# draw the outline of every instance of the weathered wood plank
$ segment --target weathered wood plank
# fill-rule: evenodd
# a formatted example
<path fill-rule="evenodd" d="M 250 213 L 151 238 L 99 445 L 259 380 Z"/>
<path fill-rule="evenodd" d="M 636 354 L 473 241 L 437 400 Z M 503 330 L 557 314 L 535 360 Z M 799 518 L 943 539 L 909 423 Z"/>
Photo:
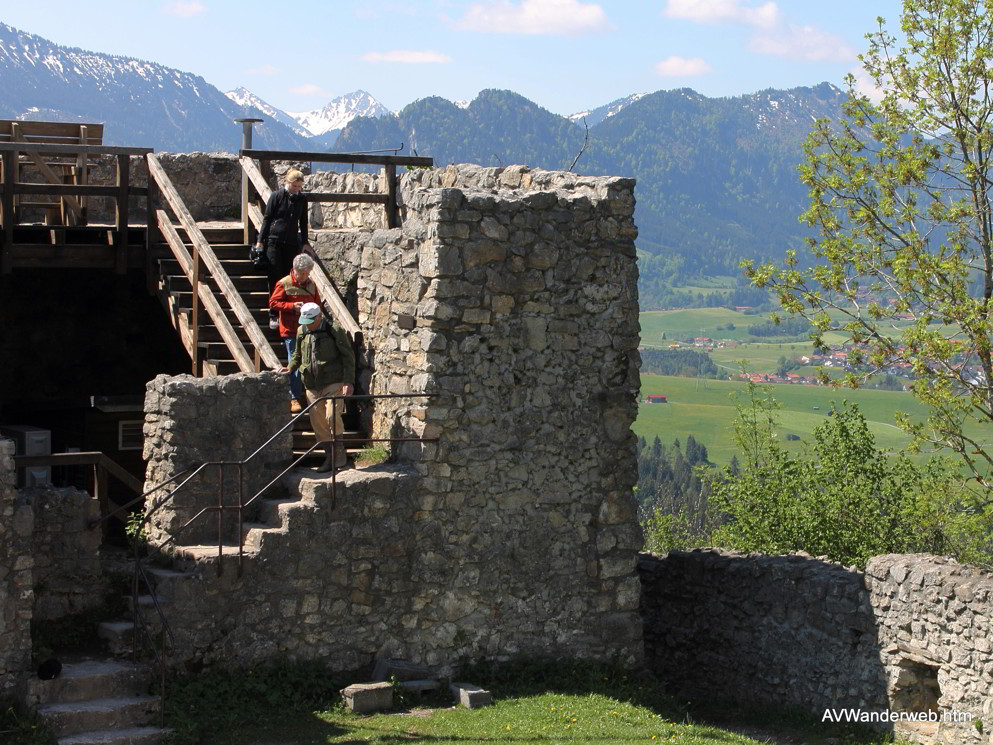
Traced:
<path fill-rule="evenodd" d="M 271 369 L 277 369 L 282 366 L 279 360 L 233 284 L 189 212 L 162 166 L 153 154 L 149 154 L 147 158 L 149 167 L 149 177 L 155 179 L 163 196 L 174 212 L 190 238 L 201 254 L 201 258 L 222 291 L 235 315 L 248 333 L 252 342 L 262 355 L 263 359 Z"/>
<path fill-rule="evenodd" d="M 255 369 L 250 357 L 209 286 L 204 283 L 198 283 L 198 296 L 240 369 L 244 372 L 251 372 Z M 175 228 L 164 211 L 158 210 L 156 214 L 158 227 L 173 253 L 186 277 L 193 283 L 195 269 L 193 260 Z M 195 366 L 199 358 L 195 341 L 188 350 Z"/>
<path fill-rule="evenodd" d="M 257 164 L 251 158 L 242 156 L 239 159 L 244 173 L 248 175 L 249 179 L 252 183 L 259 194 L 263 201 L 267 201 L 271 193 L 271 189 L 262 174 Z"/>
<path fill-rule="evenodd" d="M 385 167 L 385 173 L 387 185 L 387 197 L 386 206 L 387 228 L 391 229 L 397 227 L 398 221 L 397 192 L 397 177 L 395 164 L 387 164 Z"/>
<path fill-rule="evenodd" d="M 35 166 L 49 183 L 55 185 L 63 185 L 62 179 L 41 157 L 36 145 L 32 144 L 29 150 L 27 145 L 25 145 L 25 153 L 35 161 Z M 81 207 L 78 201 L 72 195 L 63 196 L 64 202 L 76 217 L 80 218 L 82 214 Z M 23 137 L 20 132 L 20 128 L 18 124 L 13 124 L 11 128 L 12 130 L 12 136 L 15 143 L 24 141 Z"/>
<path fill-rule="evenodd" d="M 2 196 L 0 196 L 0 215 L 2 215 L 3 233 L 2 243 L 0 243 L 0 273 L 5 274 L 10 273 L 12 268 L 11 255 L 13 240 L 14 216 L 14 192 L 16 168 L 16 155 L 8 154 L 3 160 L 2 167 Z"/>
<path fill-rule="evenodd" d="M 24 135 L 30 138 L 41 137 L 57 137 L 79 142 L 83 135 L 82 131 L 85 127 L 86 144 L 101 145 L 105 125 L 97 123 L 88 123 L 82 124 L 70 122 L 53 122 L 22 120 L 0 120 L 0 141 L 11 136 L 11 125 L 16 123 L 20 125 Z"/>
<path fill-rule="evenodd" d="M 5 247 L 5 253 L 9 253 L 9 258 L 12 268 L 67 268 L 114 269 L 116 260 L 116 253 L 113 245 L 101 244 L 78 244 L 68 243 L 55 245 L 49 244 L 15 244 Z M 129 253 L 129 266 L 135 268 L 143 266 L 142 250 L 133 246 Z"/>
<path fill-rule="evenodd" d="M 55 196 L 72 195 L 79 195 L 109 197 L 117 197 L 120 191 L 119 186 L 109 186 L 91 185 L 26 183 L 21 182 L 16 184 L 15 189 L 16 193 L 23 195 L 51 195 Z M 144 187 L 134 187 L 129 189 L 129 194 L 133 196 L 146 196 L 149 190 Z"/>
<path fill-rule="evenodd" d="M 282 160 L 333 163 L 374 165 L 397 165 L 427 167 L 433 166 L 433 158 L 420 156 L 395 156 L 340 153 L 284 151 L 249 149 L 241 149 L 239 155 L 262 160 Z"/>
<path fill-rule="evenodd" d="M 0 152 L 32 150 L 37 153 L 57 154 L 76 154 L 83 153 L 91 155 L 130 155 L 143 156 L 154 152 L 154 148 L 95 145 L 83 145 L 71 142 L 65 144 L 57 143 L 50 143 L 28 142 L 29 148 L 25 148 L 25 143 L 6 141 L 0 143 Z"/>
<path fill-rule="evenodd" d="M 116 174 L 118 191 L 116 202 L 116 223 L 119 236 L 117 248 L 117 257 L 115 268 L 116 274 L 125 274 L 127 270 L 127 260 L 129 240 L 128 222 L 129 216 L 130 156 L 119 154 Z"/>

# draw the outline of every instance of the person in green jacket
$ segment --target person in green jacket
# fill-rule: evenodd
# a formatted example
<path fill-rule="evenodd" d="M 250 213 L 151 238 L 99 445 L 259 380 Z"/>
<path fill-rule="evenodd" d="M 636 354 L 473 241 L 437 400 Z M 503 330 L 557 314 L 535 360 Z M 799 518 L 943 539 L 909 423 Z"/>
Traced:
<path fill-rule="evenodd" d="M 309 404 L 324 396 L 350 396 L 354 391 L 355 357 L 353 348 L 346 333 L 326 319 L 320 305 L 310 302 L 301 306 L 295 349 L 289 366 L 282 370 L 292 372 L 298 369 Z M 342 416 L 345 403 L 339 399 L 320 402 L 309 410 L 310 420 L 318 441 L 325 443 L 326 459 L 316 470 L 322 474 L 347 466 L 347 456 L 341 436 L 344 431 Z"/>

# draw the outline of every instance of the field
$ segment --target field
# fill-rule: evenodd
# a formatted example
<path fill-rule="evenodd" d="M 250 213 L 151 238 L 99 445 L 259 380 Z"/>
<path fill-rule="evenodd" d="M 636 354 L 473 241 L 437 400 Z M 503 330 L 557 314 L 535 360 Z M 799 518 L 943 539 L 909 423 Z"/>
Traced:
<path fill-rule="evenodd" d="M 642 375 L 642 398 L 650 394 L 667 394 L 668 404 L 641 404 L 633 431 L 649 440 L 657 435 L 667 444 L 677 437 L 682 443 L 690 434 L 707 446 L 711 462 L 727 465 L 737 450 L 734 443 L 732 425 L 736 416 L 734 393 L 743 401 L 747 388 L 746 383 L 652 375 Z M 878 448 L 901 453 L 911 439 L 894 425 L 894 411 L 904 411 L 919 419 L 925 416 L 925 408 L 909 394 L 889 391 L 840 389 L 823 386 L 774 385 L 772 394 L 782 405 L 779 415 L 778 439 L 788 449 L 800 452 L 811 443 L 814 428 L 825 420 L 834 402 L 840 403 L 844 400 L 857 403 L 868 421 Z M 787 441 L 790 434 L 800 437 L 801 441 Z"/>

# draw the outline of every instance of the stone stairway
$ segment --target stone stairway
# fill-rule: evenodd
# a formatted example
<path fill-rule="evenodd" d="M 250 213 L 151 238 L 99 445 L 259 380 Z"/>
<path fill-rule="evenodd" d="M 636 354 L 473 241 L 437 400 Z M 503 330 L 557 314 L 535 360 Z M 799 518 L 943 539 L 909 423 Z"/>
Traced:
<path fill-rule="evenodd" d="M 159 719 L 160 699 L 148 693 L 152 677 L 149 669 L 113 659 L 92 659 L 64 664 L 60 677 L 45 682 L 36 678 L 28 681 L 25 699 L 28 706 L 37 707 L 40 718 L 57 738 L 58 745 L 154 745 L 172 731 L 153 725 Z"/>
<path fill-rule="evenodd" d="M 242 527 L 243 539 L 242 557 L 247 561 L 263 558 L 267 548 L 277 550 L 289 540 L 294 524 L 305 512 L 328 507 L 332 503 L 330 475 L 319 475 L 306 468 L 298 468 L 284 476 L 281 491 L 274 492 L 274 498 L 261 500 L 257 522 L 245 522 Z M 157 601 L 168 623 L 171 603 L 177 594 L 184 598 L 193 598 L 203 589 L 196 583 L 204 576 L 214 576 L 218 554 L 217 544 L 202 545 L 175 545 L 171 547 L 171 563 L 169 567 L 145 566 L 150 585 L 137 602 L 145 626 L 156 638 L 161 629 L 161 621 L 154 606 Z M 409 466 L 398 464 L 379 464 L 368 468 L 351 468 L 337 473 L 334 500 L 352 499 L 359 501 L 389 495 L 398 480 L 414 474 Z M 111 653 L 123 657 L 132 655 L 135 626 L 134 603 L 129 601 L 129 617 L 98 624 L 98 633 Z M 237 562 L 238 552 L 237 545 L 224 545 L 221 550 L 225 561 Z"/>

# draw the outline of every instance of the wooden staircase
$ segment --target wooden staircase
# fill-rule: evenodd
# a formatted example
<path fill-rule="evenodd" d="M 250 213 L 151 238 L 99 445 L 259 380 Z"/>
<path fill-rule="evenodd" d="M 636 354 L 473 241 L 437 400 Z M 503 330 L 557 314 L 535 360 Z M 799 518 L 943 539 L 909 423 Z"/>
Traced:
<path fill-rule="evenodd" d="M 244 233 L 240 223 L 221 225 L 213 223 L 198 226 L 211 246 L 225 272 L 242 298 L 272 349 L 281 362 L 286 362 L 286 351 L 278 331 L 269 327 L 267 276 L 255 268 L 249 260 L 249 246 L 239 242 Z M 162 244 L 154 249 L 154 284 L 155 292 L 193 360 L 192 337 L 192 285 L 167 245 Z M 239 372 L 240 368 L 217 327 L 208 320 L 200 323 L 196 353 L 200 355 L 202 375 L 225 375 Z M 250 346 L 249 336 L 220 291 L 216 280 L 207 276 L 203 280 L 213 291 L 238 337 L 246 347 Z M 315 437 L 307 416 L 296 422 L 293 434 L 294 455 L 301 455 L 315 443 Z M 348 427 L 347 417 L 345 440 L 364 437 L 355 427 Z M 187 248 L 192 251 L 192 245 L 184 229 L 176 229 Z M 324 452 L 319 450 L 312 454 L 310 460 L 323 458 Z M 287 416 L 290 401 L 287 393 Z"/>
<path fill-rule="evenodd" d="M 243 231 L 241 224 L 233 223 L 227 226 L 208 224 L 198 226 L 219 260 L 225 272 L 242 298 L 279 361 L 285 361 L 285 349 L 277 330 L 268 329 L 268 296 L 266 275 L 255 268 L 248 259 L 249 247 L 241 242 Z M 193 360 L 194 352 L 191 346 L 193 335 L 192 311 L 193 289 L 190 281 L 167 245 L 163 243 L 155 249 L 154 268 L 155 290 Z M 207 317 L 200 321 L 196 353 L 200 358 L 203 375 L 224 375 L 240 372 L 239 366 L 216 325 Z M 201 280 L 210 287 L 239 338 L 246 347 L 250 346 L 251 340 L 247 331 L 234 313 L 214 278 L 208 275 Z M 177 233 L 192 254 L 192 243 L 184 228 L 177 226 Z"/>

